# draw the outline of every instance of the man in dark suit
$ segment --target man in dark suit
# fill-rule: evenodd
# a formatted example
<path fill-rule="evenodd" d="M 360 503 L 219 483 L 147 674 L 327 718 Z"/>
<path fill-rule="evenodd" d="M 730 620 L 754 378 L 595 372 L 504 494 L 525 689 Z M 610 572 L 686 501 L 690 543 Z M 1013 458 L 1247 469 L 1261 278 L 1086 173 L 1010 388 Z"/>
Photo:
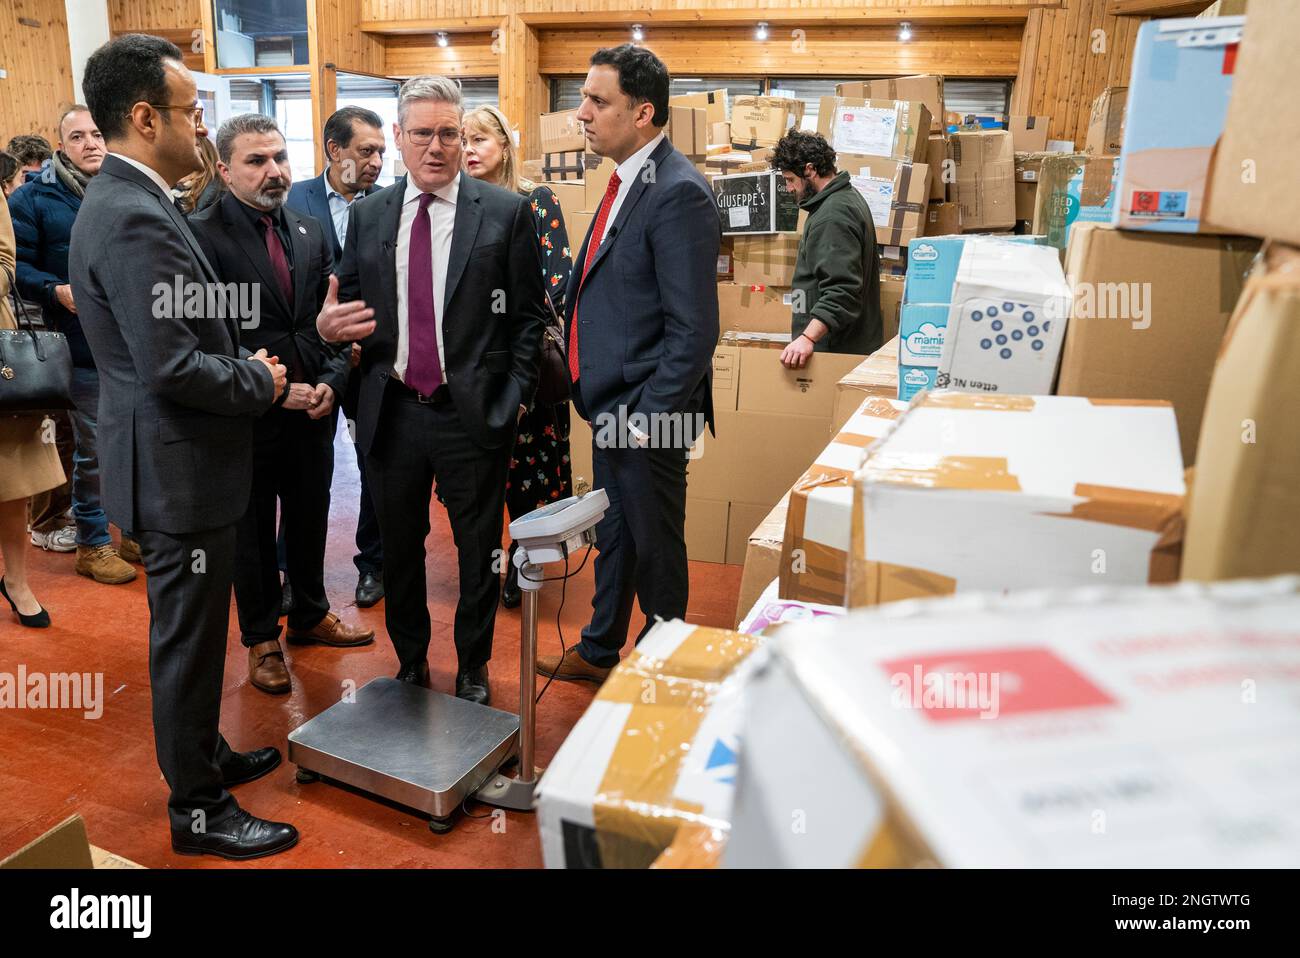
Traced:
<path fill-rule="evenodd" d="M 568 287 L 566 329 L 575 410 L 593 424 L 593 486 L 606 489 L 611 505 L 596 528 L 597 550 L 592 618 L 579 643 L 562 655 L 538 656 L 538 671 L 562 679 L 603 681 L 625 644 L 635 596 L 646 618 L 642 636 L 656 618 L 685 618 L 688 595 L 688 569 L 684 536 L 687 450 L 712 419 L 710 365 L 719 335 L 716 270 L 721 234 L 713 193 L 702 175 L 664 136 L 670 80 L 665 66 L 652 52 L 628 44 L 594 53 L 578 113 L 591 149 L 618 164 L 579 256 Z"/>
<path fill-rule="evenodd" d="M 285 367 L 265 352 L 240 348 L 238 320 L 213 302 L 217 277 L 172 199 L 170 188 L 200 166 L 196 137 L 205 135 L 194 80 L 175 45 L 161 38 L 129 33 L 101 46 L 87 61 L 83 83 L 87 103 L 111 153 L 87 189 L 71 238 L 70 275 L 81 323 L 100 373 L 99 438 L 103 504 L 110 520 L 137 533 L 147 574 L 150 612 L 150 670 L 154 731 L 159 764 L 172 793 L 168 805 L 174 851 L 240 859 L 272 854 L 294 845 L 299 835 L 291 825 L 258 819 L 240 808 L 227 788 L 260 777 L 280 763 L 276 748 L 235 754 L 218 730 L 237 521 L 249 500 L 253 423 L 285 390 Z"/>
<path fill-rule="evenodd" d="M 332 113 L 323 130 L 324 148 L 330 163 L 322 175 L 292 185 L 285 205 L 290 209 L 319 220 L 332 242 L 333 263 L 337 265 L 341 260 L 353 202 L 376 191 L 375 184 L 381 171 L 385 145 L 381 118 L 375 112 L 356 106 L 346 106 Z M 357 552 L 353 559 L 359 575 L 354 597 L 359 608 L 376 605 L 384 596 L 382 539 L 368 486 L 363 454 L 354 441 L 360 481 L 360 501 L 355 539 Z M 349 424 L 356 424 L 360 376 L 356 371 L 361 347 L 352 345 L 353 363 L 341 404 L 343 414 Z"/>
<path fill-rule="evenodd" d="M 454 631 L 458 660 L 456 695 L 473 702 L 488 702 L 488 669 L 499 586 L 505 484 L 516 424 L 533 396 L 538 376 L 545 296 L 533 215 L 525 198 L 461 173 L 461 94 L 454 80 L 428 76 L 409 79 L 400 90 L 395 136 L 409 175 L 354 205 L 337 286 L 317 324 L 327 342 L 361 341 L 361 392 L 357 429 L 379 517 L 385 552 L 386 625 L 400 659 L 399 679 L 429 685 L 427 654 L 431 627 L 427 601 L 424 542 L 429 532 L 429 504 L 433 483 L 447 508 L 458 555 L 460 593 Z"/>
<path fill-rule="evenodd" d="M 294 604 L 288 615 L 288 641 L 346 647 L 373 642 L 374 630 L 349 626 L 330 610 L 324 587 L 324 564 L 333 462 L 334 407 L 346 388 L 350 351 L 322 343 L 314 325 L 327 291 L 333 262 L 321 222 L 283 208 L 292 178 L 286 142 L 272 117 L 246 113 L 224 122 L 217 135 L 218 170 L 227 187 L 220 201 L 190 219 L 190 225 L 221 282 L 256 291 L 257 315 L 240 323 L 243 344 L 285 358 L 290 385 L 279 403 L 255 422 L 252 495 L 238 527 L 235 593 L 243 643 L 248 650 L 250 683 L 267 693 L 288 693 L 292 683 L 279 641 L 281 593 L 277 557 L 277 502 L 284 534 L 288 575 L 294 589 Z"/>

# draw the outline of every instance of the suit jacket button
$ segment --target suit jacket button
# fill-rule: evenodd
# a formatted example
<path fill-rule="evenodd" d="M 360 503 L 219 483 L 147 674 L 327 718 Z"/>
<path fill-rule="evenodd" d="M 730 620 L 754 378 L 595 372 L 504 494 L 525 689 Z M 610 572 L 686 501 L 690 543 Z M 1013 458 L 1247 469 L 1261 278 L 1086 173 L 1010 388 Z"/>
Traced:
<path fill-rule="evenodd" d="M 387 372 L 381 372 L 380 375 L 380 379 L 383 380 L 389 377 Z"/>

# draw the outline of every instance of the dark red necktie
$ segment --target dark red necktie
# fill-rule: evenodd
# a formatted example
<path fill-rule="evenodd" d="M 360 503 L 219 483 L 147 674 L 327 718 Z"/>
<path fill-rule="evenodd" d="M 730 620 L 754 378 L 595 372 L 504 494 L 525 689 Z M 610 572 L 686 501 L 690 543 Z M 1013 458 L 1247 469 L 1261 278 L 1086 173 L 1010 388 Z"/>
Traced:
<path fill-rule="evenodd" d="M 603 239 L 606 223 L 621 184 L 618 174 L 614 172 L 611 176 L 589 239 L 587 253 L 584 262 L 574 307 L 568 355 L 569 367 L 572 382 L 577 382 L 579 375 L 578 352 L 578 297 L 587 272 Z"/>
<path fill-rule="evenodd" d="M 404 380 L 406 385 L 424 396 L 430 396 L 444 382 L 438 356 L 437 328 L 434 294 L 430 206 L 435 194 L 425 193 L 420 196 L 420 204 L 412 224 L 408 247 L 407 296 L 408 359 Z"/>
<path fill-rule="evenodd" d="M 263 213 L 260 219 L 260 223 L 263 229 L 266 247 L 275 276 L 287 303 L 292 308 L 294 300 L 292 279 L 286 252 L 270 216 Z"/>

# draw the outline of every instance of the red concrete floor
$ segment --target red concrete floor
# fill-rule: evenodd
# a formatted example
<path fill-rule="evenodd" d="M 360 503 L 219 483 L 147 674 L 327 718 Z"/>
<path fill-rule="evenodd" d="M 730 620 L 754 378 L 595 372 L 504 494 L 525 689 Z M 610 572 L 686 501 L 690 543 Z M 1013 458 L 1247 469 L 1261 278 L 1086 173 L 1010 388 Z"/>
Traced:
<path fill-rule="evenodd" d="M 171 853 L 166 816 L 167 791 L 156 763 L 151 729 L 145 577 L 123 586 L 104 586 L 74 574 L 74 556 L 31 549 L 32 587 L 53 618 L 50 630 L 21 629 L 7 608 L 0 610 L 0 671 L 103 673 L 103 715 L 93 721 L 72 710 L 0 710 L 0 859 L 75 812 L 85 818 L 90 842 L 148 867 L 228 867 L 234 864 L 208 856 L 184 857 Z M 234 790 L 242 806 L 261 816 L 294 823 L 303 835 L 295 849 L 242 867 L 540 867 L 542 854 L 533 814 L 507 811 L 504 831 L 491 818 L 458 818 L 454 831 L 438 837 L 417 815 L 323 783 L 299 785 L 287 760 L 269 776 Z M 384 631 L 383 605 L 360 611 L 354 604 L 353 538 L 358 492 L 354 452 L 339 433 L 326 569 L 326 590 L 345 619 L 375 627 L 376 643 L 363 648 L 285 647 L 294 682 L 291 694 L 271 697 L 248 684 L 246 652 L 240 643 L 232 607 L 221 729 L 237 750 L 274 744 L 287 754 L 287 733 L 338 700 L 348 680 L 359 687 L 375 676 L 395 674 L 397 661 Z M 428 551 L 429 606 L 434 628 L 429 661 L 436 689 L 454 690 L 453 616 L 456 599 L 455 557 L 445 513 L 435 502 Z M 741 567 L 692 562 L 689 622 L 728 627 L 733 623 Z M 593 696 L 592 685 L 555 682 L 543 697 L 538 710 L 538 762 L 545 767 Z M 494 705 L 514 711 L 518 705 L 519 611 L 499 610 L 490 679 Z M 591 562 L 569 582 L 561 620 L 566 643 L 573 644 L 589 616 L 594 587 Z M 542 592 L 538 648 L 544 653 L 559 650 L 555 619 L 560 583 L 549 583 Z M 488 807 L 471 803 L 471 812 L 488 816 Z"/>

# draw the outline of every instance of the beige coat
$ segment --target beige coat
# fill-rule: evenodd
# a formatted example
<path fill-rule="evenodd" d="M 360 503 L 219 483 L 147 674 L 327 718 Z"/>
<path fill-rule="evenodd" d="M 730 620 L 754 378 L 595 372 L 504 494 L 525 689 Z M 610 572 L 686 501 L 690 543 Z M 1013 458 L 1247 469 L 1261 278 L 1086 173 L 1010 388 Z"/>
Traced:
<path fill-rule="evenodd" d="M 0 413 L 0 502 L 22 499 L 61 485 L 65 479 L 51 430 L 45 435 L 42 416 L 7 416 Z M 16 243 L 7 203 L 0 200 L 0 329 L 15 329 L 16 325 L 9 299 L 16 264 Z"/>

